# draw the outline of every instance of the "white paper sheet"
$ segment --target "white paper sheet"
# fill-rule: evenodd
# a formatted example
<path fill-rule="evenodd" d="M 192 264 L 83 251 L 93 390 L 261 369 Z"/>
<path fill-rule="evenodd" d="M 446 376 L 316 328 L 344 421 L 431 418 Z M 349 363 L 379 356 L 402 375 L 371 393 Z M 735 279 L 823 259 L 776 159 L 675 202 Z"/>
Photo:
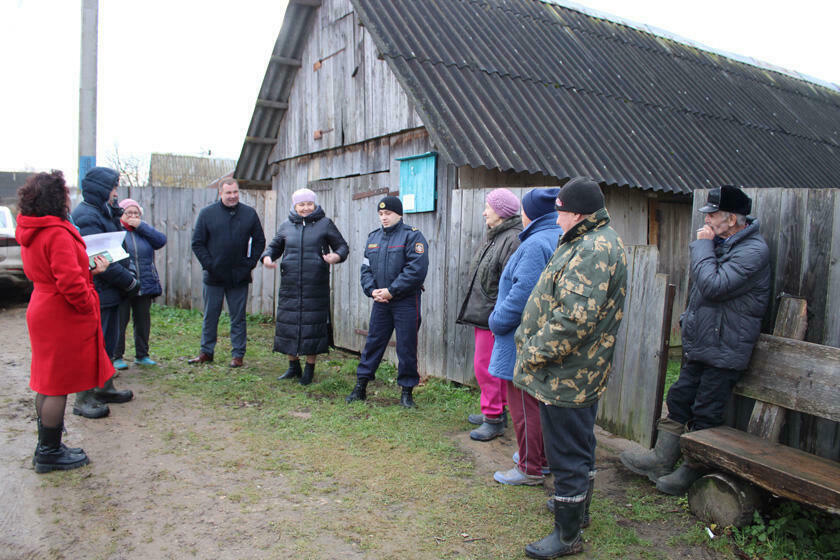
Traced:
<path fill-rule="evenodd" d="M 118 261 L 130 257 L 124 249 L 122 245 L 126 232 L 121 232 L 117 232 L 94 234 L 83 236 L 86 246 L 86 254 L 91 257 L 102 254 L 111 262 Z"/>

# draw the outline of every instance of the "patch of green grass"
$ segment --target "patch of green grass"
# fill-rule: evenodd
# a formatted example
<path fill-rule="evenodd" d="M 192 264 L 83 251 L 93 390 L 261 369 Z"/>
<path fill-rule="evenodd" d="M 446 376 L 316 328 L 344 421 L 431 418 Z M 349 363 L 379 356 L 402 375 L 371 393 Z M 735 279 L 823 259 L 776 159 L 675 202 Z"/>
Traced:
<path fill-rule="evenodd" d="M 667 365 L 665 381 L 664 387 L 663 400 L 667 394 L 668 390 L 674 382 L 678 379 L 681 366 L 681 360 L 675 359 L 670 359 Z"/>
<path fill-rule="evenodd" d="M 452 434 L 467 429 L 465 417 L 479 407 L 478 391 L 440 379 L 430 379 L 414 391 L 418 409 L 406 410 L 400 407 L 396 367 L 384 362 L 368 387 L 368 401 L 349 405 L 343 401 L 354 385 L 358 356 L 338 351 L 319 357 L 313 384 L 304 387 L 293 381 L 277 381 L 288 365 L 286 357 L 272 352 L 274 325 L 266 316 L 249 317 L 246 367 L 232 371 L 227 365 L 230 348 L 226 315 L 220 320 L 215 363 L 198 366 L 187 366 L 186 359 L 197 353 L 201 330 L 201 313 L 153 305 L 151 353 L 161 366 L 144 370 L 144 378 L 155 387 L 155 392 L 186 404 L 215 410 L 235 424 L 238 437 L 248 449 L 242 460 L 271 476 L 282 475 L 292 491 L 288 498 L 302 505 L 319 498 L 342 504 L 323 519 L 308 514 L 308 525 L 282 527 L 283 534 L 296 533 L 296 545 L 304 556 L 312 552 L 324 533 L 376 556 L 393 557 L 393 552 L 380 548 L 409 523 L 416 537 L 414 556 L 426 558 L 521 558 L 523 545 L 548 534 L 553 526 L 541 488 L 501 486 L 476 473 L 472 459 L 459 449 Z M 592 507 L 592 524 L 586 532 L 587 553 L 596 558 L 667 558 L 661 547 L 640 536 L 638 528 L 647 523 L 663 523 L 681 507 L 678 500 L 661 496 L 639 485 L 629 487 L 626 500 L 619 504 L 596 494 Z M 170 453 L 214 444 L 197 434 L 164 432 Z M 246 506 L 256 499 L 253 489 L 245 488 L 228 497 Z M 678 374 L 679 362 L 669 362 L 669 387 Z M 224 468 L 236 469 L 240 463 L 231 460 Z"/>
<path fill-rule="evenodd" d="M 752 525 L 741 528 L 732 528 L 731 533 L 734 543 L 748 558 L 761 558 L 765 560 L 801 560 L 840 559 L 840 516 L 829 514 L 802 506 L 795 502 L 781 501 L 764 516 L 755 511 Z"/>

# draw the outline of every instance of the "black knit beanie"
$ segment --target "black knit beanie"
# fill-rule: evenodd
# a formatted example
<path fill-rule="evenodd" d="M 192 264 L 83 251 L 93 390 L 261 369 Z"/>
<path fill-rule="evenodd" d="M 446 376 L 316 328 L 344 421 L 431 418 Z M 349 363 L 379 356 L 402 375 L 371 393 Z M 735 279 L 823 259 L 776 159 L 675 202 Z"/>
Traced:
<path fill-rule="evenodd" d="M 569 181 L 561 188 L 557 198 L 557 210 L 562 211 L 583 214 L 591 214 L 605 207 L 605 202 L 603 194 L 599 186 L 593 179 L 586 177 L 575 177 Z"/>
<path fill-rule="evenodd" d="M 399 198 L 395 196 L 384 196 L 378 204 L 378 210 L 389 210 L 403 216 L 403 207 L 401 202 Z"/>

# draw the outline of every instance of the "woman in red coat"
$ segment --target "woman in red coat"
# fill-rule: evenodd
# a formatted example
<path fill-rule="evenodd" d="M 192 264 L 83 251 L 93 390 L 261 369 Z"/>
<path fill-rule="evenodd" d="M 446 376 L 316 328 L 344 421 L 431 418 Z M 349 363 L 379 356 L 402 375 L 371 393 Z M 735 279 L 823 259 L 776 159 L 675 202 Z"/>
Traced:
<path fill-rule="evenodd" d="M 18 191 L 18 214 L 16 236 L 20 245 L 24 271 L 34 285 L 26 316 L 32 351 L 30 386 L 36 393 L 39 439 L 33 462 L 38 473 L 81 467 L 90 461 L 82 449 L 65 447 L 61 442 L 67 395 L 100 386 L 113 375 L 114 370 L 105 350 L 100 320 L 99 300 L 91 276 L 106 270 L 108 263 L 103 257 L 96 257 L 96 268 L 90 269 L 84 241 L 69 219 L 69 194 L 61 171 L 33 174 Z"/>

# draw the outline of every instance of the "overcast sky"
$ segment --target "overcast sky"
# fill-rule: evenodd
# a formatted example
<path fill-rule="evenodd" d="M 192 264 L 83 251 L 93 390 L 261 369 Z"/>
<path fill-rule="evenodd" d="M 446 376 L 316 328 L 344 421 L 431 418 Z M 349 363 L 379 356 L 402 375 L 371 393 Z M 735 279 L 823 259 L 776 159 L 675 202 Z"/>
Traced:
<path fill-rule="evenodd" d="M 195 155 L 206 154 L 234 159 L 238 157 L 262 79 L 285 12 L 286 0 L 100 0 L 99 67 L 97 162 L 103 164 L 116 145 L 122 154 L 146 157 L 153 151 Z M 0 0 L 0 20 L 5 23 L 0 39 L 0 74 L 4 83 L 0 92 L 0 170 L 62 169 L 74 184 L 78 157 L 78 107 L 81 0 Z M 801 0 L 794 2 L 743 0 L 684 2 L 669 0 L 582 0 L 580 4 L 665 30 L 719 50 L 752 57 L 831 82 L 840 83 L 840 64 L 836 59 L 836 27 L 840 17 L 840 2 L 833 0 Z"/>

